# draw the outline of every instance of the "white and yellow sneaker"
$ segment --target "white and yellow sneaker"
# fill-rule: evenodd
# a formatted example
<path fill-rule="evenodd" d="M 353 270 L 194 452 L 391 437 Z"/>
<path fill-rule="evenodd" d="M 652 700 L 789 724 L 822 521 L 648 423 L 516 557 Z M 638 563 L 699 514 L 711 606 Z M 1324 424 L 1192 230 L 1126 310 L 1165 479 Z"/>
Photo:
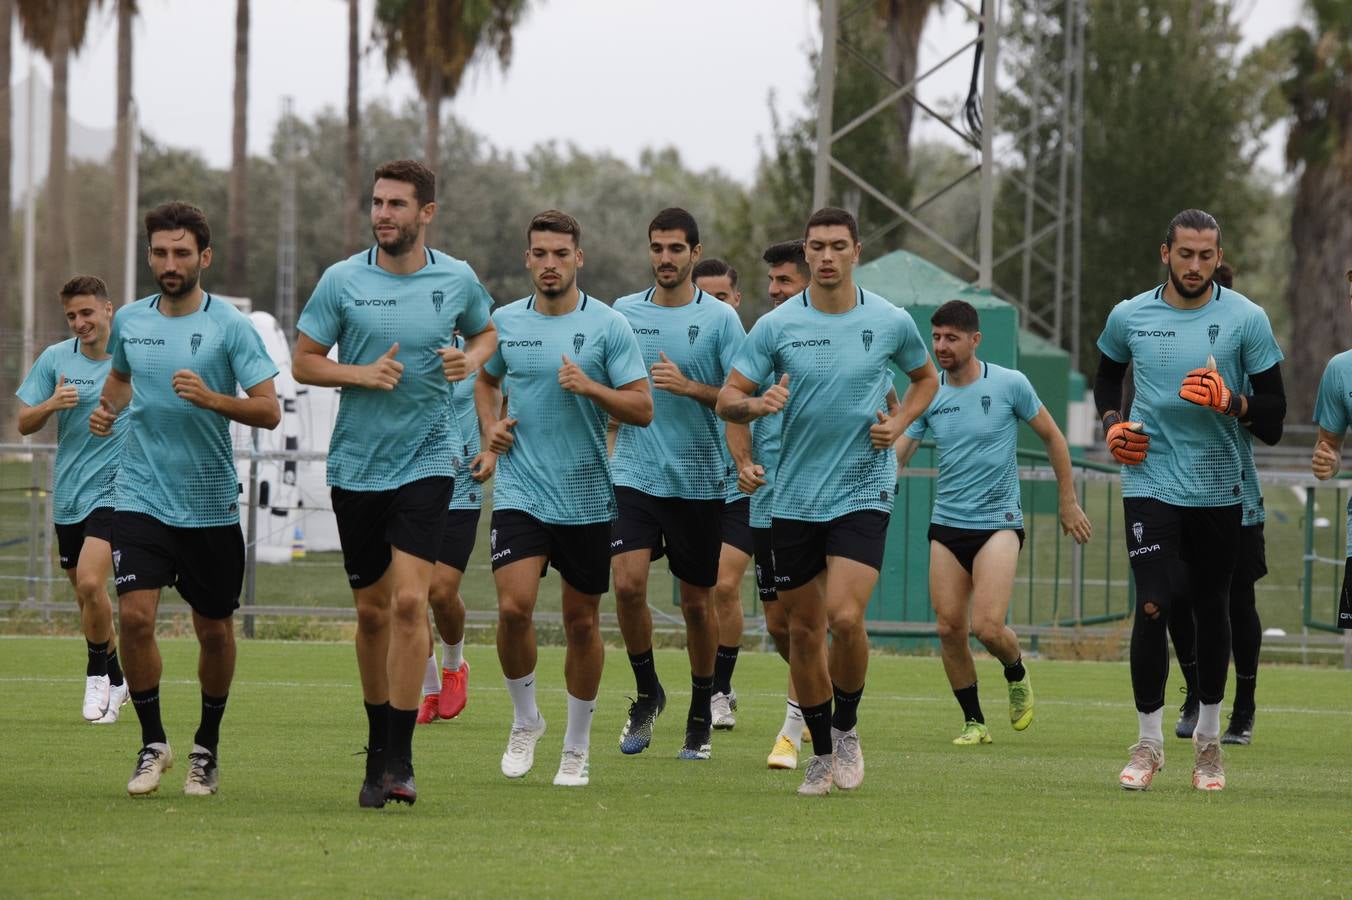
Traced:
<path fill-rule="evenodd" d="M 793 770 L 797 769 L 799 752 L 798 748 L 788 736 L 780 734 L 777 739 L 771 752 L 767 759 L 768 769 L 785 770 Z"/>

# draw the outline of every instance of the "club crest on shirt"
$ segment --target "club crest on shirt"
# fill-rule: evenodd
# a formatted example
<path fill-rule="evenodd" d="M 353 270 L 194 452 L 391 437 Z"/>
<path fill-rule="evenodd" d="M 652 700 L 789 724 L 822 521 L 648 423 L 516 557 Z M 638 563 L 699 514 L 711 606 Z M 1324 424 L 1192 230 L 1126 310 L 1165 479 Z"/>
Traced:
<path fill-rule="evenodd" d="M 861 339 L 865 352 L 869 352 L 874 336 L 874 332 L 870 329 L 863 329 L 861 332 Z"/>
<path fill-rule="evenodd" d="M 700 330 L 698 325 L 690 325 L 687 331 L 689 342 L 692 347 L 698 335 Z"/>
<path fill-rule="evenodd" d="M 431 292 L 431 300 L 434 307 L 434 311 L 439 314 L 442 308 L 444 301 L 444 292 L 440 290 L 435 290 Z"/>
<path fill-rule="evenodd" d="M 981 404 L 984 414 L 989 414 L 991 403 L 991 395 L 983 395 L 981 398 Z"/>
<path fill-rule="evenodd" d="M 200 333 L 191 334 L 190 343 L 191 354 L 195 356 L 201 345 L 203 337 Z"/>
<path fill-rule="evenodd" d="M 1207 333 L 1209 338 L 1210 344 L 1214 345 L 1219 334 L 1220 326 L 1213 323 L 1208 326 Z"/>
<path fill-rule="evenodd" d="M 1144 528 L 1142 522 L 1135 522 L 1132 526 L 1132 532 L 1137 543 L 1140 544 L 1143 540 Z"/>
<path fill-rule="evenodd" d="M 579 332 L 574 334 L 572 340 L 575 354 L 579 354 L 585 342 L 586 338 L 584 334 Z"/>

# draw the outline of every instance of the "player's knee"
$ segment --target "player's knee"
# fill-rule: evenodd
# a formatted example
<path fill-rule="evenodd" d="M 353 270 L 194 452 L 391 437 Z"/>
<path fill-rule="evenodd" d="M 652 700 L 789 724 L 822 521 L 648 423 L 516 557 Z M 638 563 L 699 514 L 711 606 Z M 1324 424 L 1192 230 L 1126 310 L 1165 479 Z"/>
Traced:
<path fill-rule="evenodd" d="M 374 603 L 357 603 L 356 614 L 358 631 L 364 634 L 376 634 L 388 627 L 389 619 L 389 610 Z"/>
<path fill-rule="evenodd" d="M 153 639 L 155 627 L 155 618 L 153 609 L 136 607 L 130 607 L 123 605 L 119 612 L 119 635 L 123 642 L 143 642 Z"/>
<path fill-rule="evenodd" d="M 566 613 L 563 620 L 566 641 L 571 645 L 578 646 L 590 644 L 594 639 L 598 631 L 596 611 L 591 610 L 586 610 Z"/>
<path fill-rule="evenodd" d="M 781 626 L 777 628 L 770 628 L 767 624 L 767 630 L 778 654 L 787 661 L 789 658 L 791 643 L 790 635 L 787 626 Z"/>
<path fill-rule="evenodd" d="M 1167 620 L 1167 605 L 1155 600 L 1145 599 L 1141 599 L 1139 603 L 1139 611 L 1146 618 L 1152 621 L 1163 621 Z"/>
<path fill-rule="evenodd" d="M 966 642 L 969 631 L 967 622 L 961 619 L 952 617 L 937 617 L 936 622 L 936 632 L 941 641 L 949 644 Z"/>
<path fill-rule="evenodd" d="M 863 617 L 860 611 L 851 607 L 833 610 L 828 612 L 828 621 L 831 633 L 837 636 L 847 636 L 856 634 L 863 629 Z"/>
<path fill-rule="evenodd" d="M 820 623 L 806 621 L 799 619 L 794 619 L 789 623 L 788 630 L 791 647 L 796 649 L 811 646 L 825 641 L 825 630 Z"/>
<path fill-rule="evenodd" d="M 233 642 L 232 621 L 230 619 L 199 624 L 197 631 L 198 642 L 202 651 L 209 655 L 222 655 L 228 651 Z"/>
<path fill-rule="evenodd" d="M 1001 638 L 1005 627 L 1003 621 L 990 619 L 975 618 L 972 623 L 972 632 L 983 645 L 989 646 Z"/>
<path fill-rule="evenodd" d="M 76 594 L 80 604 L 107 602 L 105 594 L 105 580 L 91 574 L 78 576 L 75 585 Z"/>
<path fill-rule="evenodd" d="M 391 619 L 394 626 L 400 628 L 407 628 L 420 627 L 425 620 L 426 610 L 426 597 L 416 590 L 397 590 L 394 595 L 391 604 Z"/>
<path fill-rule="evenodd" d="M 683 598 L 680 605 L 686 623 L 690 625 L 703 625 L 715 617 L 709 597 L 706 595 L 693 598 Z"/>
<path fill-rule="evenodd" d="M 517 633 L 529 629 L 532 623 L 531 611 L 528 605 L 508 597 L 502 597 L 499 601 L 499 623 L 501 627 L 510 632 Z"/>
<path fill-rule="evenodd" d="M 616 577 L 614 590 L 617 604 L 624 607 L 639 607 L 646 606 L 647 600 L 645 587 L 639 582 Z"/>

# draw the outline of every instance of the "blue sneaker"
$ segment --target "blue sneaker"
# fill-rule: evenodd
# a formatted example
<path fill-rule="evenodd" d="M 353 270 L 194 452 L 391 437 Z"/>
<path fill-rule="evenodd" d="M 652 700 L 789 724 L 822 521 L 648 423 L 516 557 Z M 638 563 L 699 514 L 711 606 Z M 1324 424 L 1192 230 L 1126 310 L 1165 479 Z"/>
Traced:
<path fill-rule="evenodd" d="M 637 754 L 648 748 L 651 742 L 654 723 L 665 707 L 665 692 L 659 687 L 656 699 L 642 698 L 631 702 L 627 719 L 620 737 L 620 751 L 627 755 Z"/>

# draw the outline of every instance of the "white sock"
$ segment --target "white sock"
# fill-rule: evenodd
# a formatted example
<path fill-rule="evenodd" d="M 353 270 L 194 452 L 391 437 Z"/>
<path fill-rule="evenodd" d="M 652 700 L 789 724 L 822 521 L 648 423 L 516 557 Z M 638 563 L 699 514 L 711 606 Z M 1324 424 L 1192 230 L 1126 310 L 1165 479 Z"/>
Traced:
<path fill-rule="evenodd" d="M 567 727 L 563 742 L 563 749 L 586 752 L 589 748 L 590 732 L 595 706 L 595 700 L 582 700 L 569 693 L 567 697 Z"/>
<path fill-rule="evenodd" d="M 504 678 L 514 709 L 514 724 L 526 726 L 533 725 L 538 722 L 540 717 L 535 695 L 535 672 L 516 679 Z"/>
<path fill-rule="evenodd" d="M 801 708 L 791 700 L 787 702 L 785 719 L 780 734 L 790 739 L 797 751 L 801 749 L 802 734 L 804 723 Z"/>
<path fill-rule="evenodd" d="M 438 694 L 440 689 L 440 674 L 437 667 L 437 662 L 434 654 L 429 656 L 426 665 L 422 690 L 423 695 Z"/>
<path fill-rule="evenodd" d="M 1152 742 L 1158 745 L 1163 746 L 1163 706 L 1152 713 L 1142 713 L 1138 711 L 1139 729 L 1139 739 Z"/>
<path fill-rule="evenodd" d="M 1216 740 L 1220 733 L 1220 704 L 1210 704 L 1200 703 L 1199 707 L 1198 720 L 1195 733 L 1199 740 L 1204 739 Z"/>
<path fill-rule="evenodd" d="M 448 644 L 443 639 L 442 643 L 442 667 L 454 671 L 460 668 L 463 661 L 463 638 L 455 644 Z"/>

